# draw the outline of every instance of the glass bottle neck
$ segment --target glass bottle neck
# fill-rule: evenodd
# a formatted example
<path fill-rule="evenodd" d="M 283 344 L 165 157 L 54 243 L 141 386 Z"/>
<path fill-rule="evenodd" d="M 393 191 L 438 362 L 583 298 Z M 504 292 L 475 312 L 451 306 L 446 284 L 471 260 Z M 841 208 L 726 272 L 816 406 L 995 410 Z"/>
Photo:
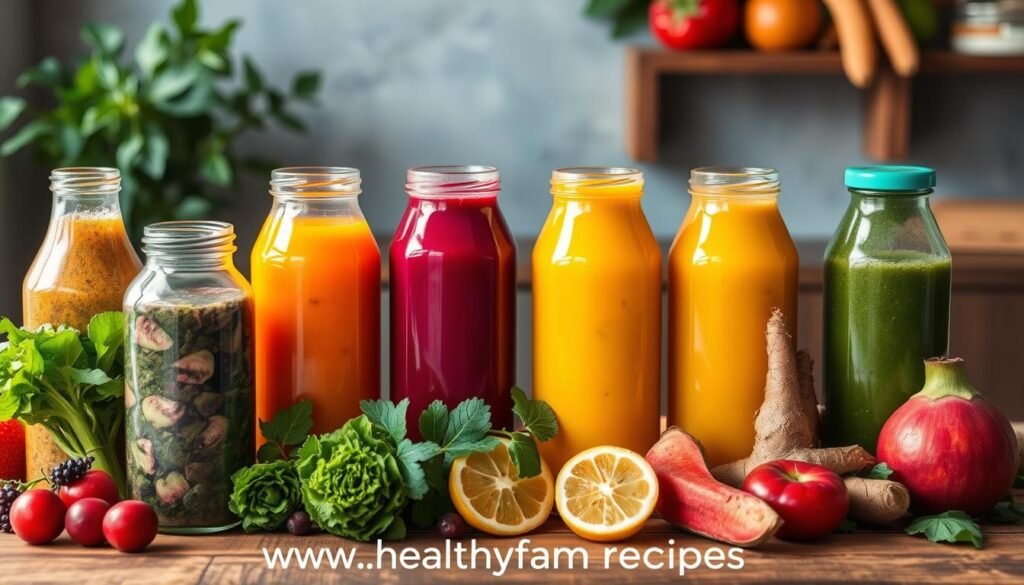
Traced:
<path fill-rule="evenodd" d="M 180 271 L 214 271 L 221 270 L 234 271 L 233 254 L 236 250 L 234 229 L 231 224 L 213 221 L 169 221 L 146 226 L 143 242 L 148 266 L 167 272 Z"/>
<path fill-rule="evenodd" d="M 883 192 L 854 189 L 849 189 L 851 196 L 851 206 L 856 207 L 861 214 L 871 214 L 879 212 L 906 213 L 917 213 L 929 210 L 929 197 L 933 191 L 927 190 L 908 192 Z"/>
<path fill-rule="evenodd" d="M 51 220 L 57 220 L 63 217 L 78 214 L 86 214 L 101 217 L 121 217 L 118 192 L 111 193 L 89 194 L 54 192 L 51 216 Z"/>

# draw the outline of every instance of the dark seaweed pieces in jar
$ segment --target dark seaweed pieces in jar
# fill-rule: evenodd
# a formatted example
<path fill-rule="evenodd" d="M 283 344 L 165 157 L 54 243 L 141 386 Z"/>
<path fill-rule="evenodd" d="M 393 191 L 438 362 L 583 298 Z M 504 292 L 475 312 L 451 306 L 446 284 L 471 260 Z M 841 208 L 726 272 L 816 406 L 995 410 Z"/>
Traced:
<path fill-rule="evenodd" d="M 129 307 L 126 377 L 128 472 L 130 495 L 155 507 L 162 528 L 223 528 L 238 521 L 228 510 L 232 473 L 254 462 L 254 407 L 251 336 L 252 312 L 250 299 L 237 289 L 207 288 L 180 293 L 177 297 Z"/>

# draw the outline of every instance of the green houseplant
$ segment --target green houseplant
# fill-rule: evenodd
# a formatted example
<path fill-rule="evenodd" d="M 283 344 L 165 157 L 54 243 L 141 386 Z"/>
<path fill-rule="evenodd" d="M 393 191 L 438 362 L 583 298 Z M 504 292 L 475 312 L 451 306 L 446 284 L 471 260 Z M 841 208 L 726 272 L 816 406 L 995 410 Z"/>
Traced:
<path fill-rule="evenodd" d="M 290 108 L 295 101 L 313 103 L 321 81 L 317 71 L 296 74 L 287 93 L 270 85 L 248 57 L 235 58 L 230 48 L 241 21 L 233 19 L 214 29 L 200 28 L 197 0 L 183 0 L 171 10 L 172 25 L 154 22 L 134 49 L 132 59 L 124 59 L 125 32 L 113 25 L 91 23 L 81 28 L 81 37 L 91 51 L 70 67 L 49 56 L 17 78 L 19 88 L 41 90 L 50 96 L 48 105 L 34 110 L 22 97 L 0 97 L 0 133 L 22 118 L 27 120 L 0 145 L 0 155 L 8 156 L 27 146 L 33 146 L 40 163 L 49 166 L 117 166 L 122 174 L 122 209 L 131 233 L 137 239 L 144 225 L 158 220 L 198 218 L 227 203 L 226 196 L 237 183 L 238 173 L 244 169 L 267 173 L 272 163 L 252 159 L 240 160 L 231 148 L 243 133 L 276 123 L 289 130 L 303 132 L 305 126 Z"/>

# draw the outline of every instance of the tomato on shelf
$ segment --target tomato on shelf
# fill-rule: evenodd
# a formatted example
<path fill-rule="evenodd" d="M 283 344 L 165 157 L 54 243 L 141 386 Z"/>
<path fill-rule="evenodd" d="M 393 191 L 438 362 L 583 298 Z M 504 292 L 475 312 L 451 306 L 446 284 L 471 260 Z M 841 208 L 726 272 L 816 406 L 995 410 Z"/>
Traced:
<path fill-rule="evenodd" d="M 649 15 L 649 24 L 652 34 L 668 48 L 679 50 L 690 50 L 715 48 L 724 45 L 733 39 L 738 30 L 740 21 L 740 8 L 738 0 L 656 0 L 650 4 Z"/>
<path fill-rule="evenodd" d="M 744 25 L 747 41 L 756 49 L 763 51 L 782 51 L 806 48 L 818 39 L 822 26 L 822 12 L 818 0 L 751 0 L 746 4 Z"/>

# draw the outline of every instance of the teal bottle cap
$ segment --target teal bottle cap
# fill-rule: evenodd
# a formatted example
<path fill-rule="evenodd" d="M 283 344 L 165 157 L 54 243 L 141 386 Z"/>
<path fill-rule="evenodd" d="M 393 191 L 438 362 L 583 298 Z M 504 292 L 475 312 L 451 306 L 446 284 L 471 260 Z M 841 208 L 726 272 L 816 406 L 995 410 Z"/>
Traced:
<path fill-rule="evenodd" d="M 917 191 L 935 188 L 936 182 L 936 175 L 934 170 L 926 167 L 914 166 L 865 166 L 863 167 L 848 167 L 845 172 L 845 183 L 848 188 L 881 191 Z"/>

